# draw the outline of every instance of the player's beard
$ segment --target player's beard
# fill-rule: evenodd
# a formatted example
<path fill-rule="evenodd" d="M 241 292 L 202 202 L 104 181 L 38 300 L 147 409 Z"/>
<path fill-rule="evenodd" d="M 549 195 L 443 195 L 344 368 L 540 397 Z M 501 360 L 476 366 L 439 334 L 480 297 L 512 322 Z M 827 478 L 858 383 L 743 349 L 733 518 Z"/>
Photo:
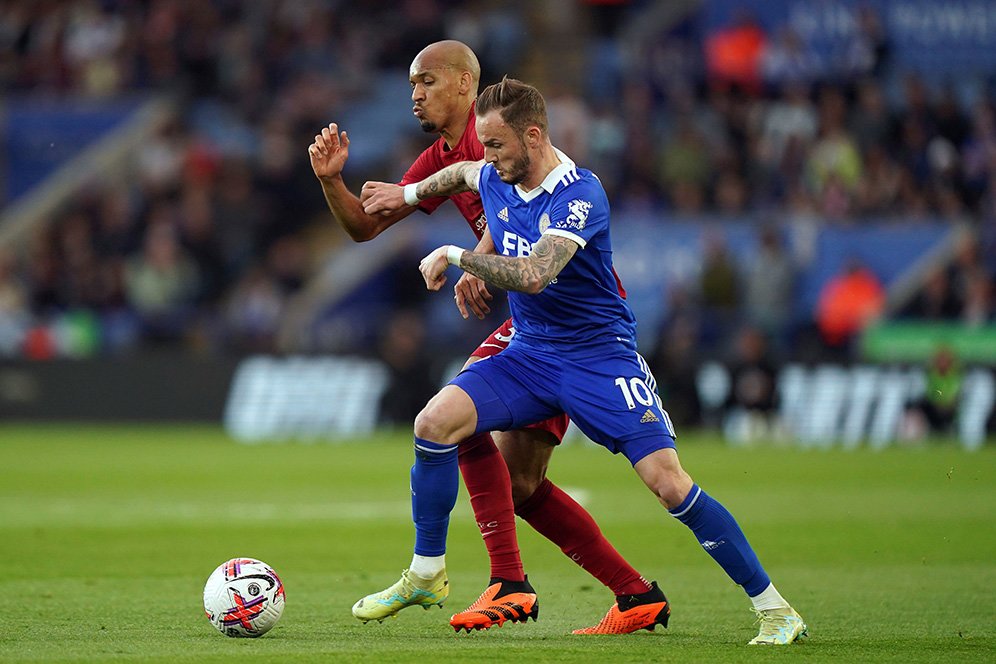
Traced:
<path fill-rule="evenodd" d="M 522 158 L 514 160 L 508 169 L 501 169 L 500 175 L 500 179 L 504 182 L 511 185 L 516 185 L 522 182 L 525 178 L 529 171 L 531 163 L 528 154 L 523 154 Z"/>
<path fill-rule="evenodd" d="M 437 125 L 433 122 L 427 119 L 419 119 L 419 123 L 422 130 L 426 133 L 437 133 Z"/>

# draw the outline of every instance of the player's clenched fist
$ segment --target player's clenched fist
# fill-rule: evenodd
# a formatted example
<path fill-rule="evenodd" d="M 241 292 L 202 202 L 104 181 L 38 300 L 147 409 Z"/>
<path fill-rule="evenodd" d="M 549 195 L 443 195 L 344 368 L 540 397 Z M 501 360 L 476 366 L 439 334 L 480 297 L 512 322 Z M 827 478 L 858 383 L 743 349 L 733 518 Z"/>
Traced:
<path fill-rule="evenodd" d="M 399 211 L 407 206 L 404 197 L 404 187 L 395 184 L 372 181 L 368 181 L 363 186 L 360 198 L 364 210 L 368 215 L 381 214 L 389 214 Z"/>
<path fill-rule="evenodd" d="M 328 178 L 340 176 L 348 156 L 349 139 L 345 131 L 339 132 L 337 124 L 331 123 L 317 134 L 313 143 L 309 146 L 308 151 L 313 171 L 318 178 Z"/>
<path fill-rule="evenodd" d="M 437 291 L 446 283 L 445 271 L 450 264 L 459 265 L 460 256 L 465 250 L 451 245 L 445 245 L 436 249 L 421 260 L 419 268 L 428 290 Z"/>

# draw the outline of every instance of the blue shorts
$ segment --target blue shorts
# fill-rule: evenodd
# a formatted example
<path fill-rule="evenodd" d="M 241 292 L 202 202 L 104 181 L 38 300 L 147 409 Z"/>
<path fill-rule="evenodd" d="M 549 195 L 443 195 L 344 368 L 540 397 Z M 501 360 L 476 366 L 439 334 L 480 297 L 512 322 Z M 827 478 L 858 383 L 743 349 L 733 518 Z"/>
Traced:
<path fill-rule="evenodd" d="M 600 345 L 597 353 L 555 353 L 514 340 L 506 349 L 498 354 L 474 363 L 450 382 L 466 392 L 475 403 L 478 418 L 476 432 L 515 430 L 565 411 L 587 437 L 615 453 L 623 453 L 633 464 L 658 449 L 675 448 L 675 433 L 668 414 L 663 410 L 654 379 L 646 362 L 628 342 L 613 342 Z"/>

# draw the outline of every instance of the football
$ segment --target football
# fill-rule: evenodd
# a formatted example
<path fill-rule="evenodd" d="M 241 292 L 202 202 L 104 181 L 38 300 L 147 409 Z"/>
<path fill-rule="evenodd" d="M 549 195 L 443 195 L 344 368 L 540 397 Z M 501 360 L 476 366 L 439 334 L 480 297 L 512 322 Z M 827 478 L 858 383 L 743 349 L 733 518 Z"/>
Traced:
<path fill-rule="evenodd" d="M 266 563 L 250 558 L 234 558 L 218 566 L 208 578 L 204 588 L 203 602 L 206 615 L 211 624 L 223 634 L 238 638 L 255 638 L 263 635 L 277 623 L 283 612 L 285 604 L 285 589 L 277 573 Z"/>

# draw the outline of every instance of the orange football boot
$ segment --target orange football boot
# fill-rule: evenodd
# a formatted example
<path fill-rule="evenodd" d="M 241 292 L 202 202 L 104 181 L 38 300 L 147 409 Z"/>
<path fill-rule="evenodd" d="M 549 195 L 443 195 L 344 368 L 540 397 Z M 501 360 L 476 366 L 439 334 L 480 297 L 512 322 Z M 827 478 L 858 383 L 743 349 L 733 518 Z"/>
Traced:
<path fill-rule="evenodd" d="M 538 617 L 538 597 L 527 579 L 521 582 L 513 582 L 495 578 L 481 596 L 466 610 L 451 617 L 450 624 L 458 633 L 462 628 L 467 631 L 488 629 L 496 624 L 500 627 L 507 621 L 516 622 L 526 622 L 530 617 L 535 621 Z"/>
<path fill-rule="evenodd" d="M 600 622 L 594 626 L 573 631 L 573 634 L 627 634 L 642 629 L 653 631 L 657 623 L 666 628 L 670 614 L 670 607 L 665 595 L 660 590 L 656 582 L 651 582 L 651 589 L 645 593 L 617 598 L 617 603 L 612 606 Z"/>

